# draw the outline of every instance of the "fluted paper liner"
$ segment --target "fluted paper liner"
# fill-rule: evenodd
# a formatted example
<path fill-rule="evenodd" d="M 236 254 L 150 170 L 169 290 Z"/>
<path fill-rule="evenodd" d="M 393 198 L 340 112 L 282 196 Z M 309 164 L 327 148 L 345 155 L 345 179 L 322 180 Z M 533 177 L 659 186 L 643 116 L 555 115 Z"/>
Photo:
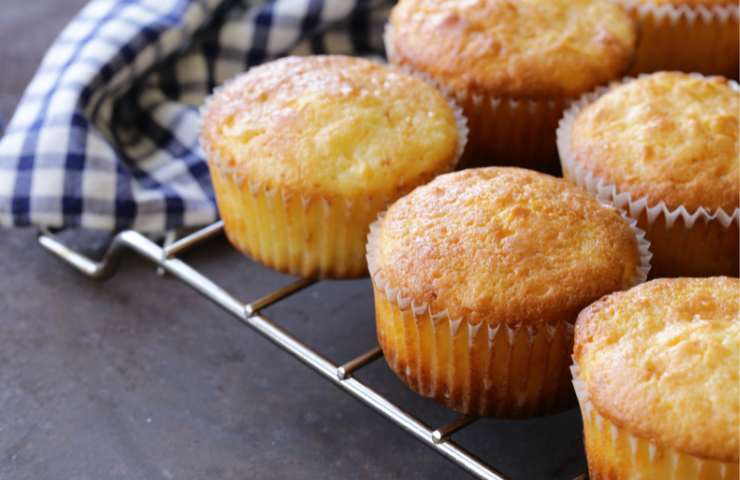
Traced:
<path fill-rule="evenodd" d="M 620 2 L 637 21 L 640 33 L 634 63 L 629 73 L 635 74 L 666 70 L 697 71 L 706 74 L 720 74 L 731 77 L 736 77 L 738 73 L 738 2 L 727 2 L 723 5 L 681 5 L 633 0 L 622 0 Z"/>
<path fill-rule="evenodd" d="M 470 323 L 465 318 L 451 318 L 446 311 L 435 311 L 430 304 L 415 304 L 407 294 L 391 287 L 379 271 L 377 238 L 383 218 L 383 214 L 370 228 L 367 251 L 368 263 L 374 291 L 378 339 L 391 369 L 412 389 L 425 396 L 434 398 L 454 410 L 470 414 L 504 417 L 526 417 L 559 411 L 573 404 L 568 372 L 573 340 L 573 322 L 567 321 L 535 325 Z M 636 235 L 641 261 L 634 274 L 633 284 L 643 283 L 650 268 L 649 244 L 633 221 L 627 219 Z"/>
<path fill-rule="evenodd" d="M 385 49 L 389 61 L 402 67 L 411 73 L 433 83 L 461 106 L 468 120 L 469 134 L 467 148 L 460 165 L 466 167 L 489 165 L 513 165 L 551 172 L 557 167 L 557 151 L 555 139 L 555 132 L 563 111 L 574 98 L 562 97 L 547 99 L 518 99 L 480 94 L 452 89 L 410 65 L 400 62 L 396 57 L 392 45 L 393 27 L 386 23 L 384 34 Z"/>
<path fill-rule="evenodd" d="M 646 196 L 634 198 L 630 192 L 621 190 L 615 185 L 596 175 L 576 160 L 571 148 L 571 136 L 574 122 L 582 110 L 613 88 L 634 81 L 635 78 L 628 77 L 609 86 L 601 87 L 584 95 L 570 106 L 561 120 L 557 132 L 557 144 L 564 177 L 587 190 L 600 201 L 608 203 L 627 213 L 629 217 L 637 221 L 641 229 L 648 231 L 648 239 L 653 242 L 649 232 L 663 236 L 673 236 L 677 245 L 694 240 L 697 235 L 715 239 L 718 235 L 716 224 L 727 231 L 734 222 L 736 229 L 740 223 L 740 206 L 730 213 L 721 208 L 712 210 L 701 207 L 692 212 L 682 205 L 671 209 L 663 201 L 651 204 Z M 664 264 L 662 252 L 654 246 L 652 253 Z M 686 232 L 672 228 L 678 221 L 686 228 Z M 695 226 L 707 224 L 707 232 L 696 231 Z M 730 81 L 731 88 L 740 92 L 740 87 L 735 81 Z M 714 254 L 709 244 L 707 244 L 706 254 Z M 686 276 L 701 272 L 685 272 Z M 701 74 L 693 73 L 698 78 L 704 78 Z M 644 78 L 649 75 L 644 74 L 636 78 Z M 692 252 L 682 252 L 684 257 Z M 718 274 L 726 272 L 706 272 Z M 698 256 L 703 252 L 695 252 Z"/>
<path fill-rule="evenodd" d="M 307 278 L 346 278 L 362 276 L 367 273 L 365 245 L 369 225 L 376 219 L 379 212 L 397 198 L 391 196 L 365 195 L 356 198 L 332 197 L 295 192 L 253 181 L 236 167 L 230 168 L 201 135 L 201 143 L 208 162 L 220 215 L 223 220 L 226 236 L 235 247 L 255 260 L 275 270 Z M 452 99 L 445 96 L 453 110 L 458 131 L 457 153 L 449 169 L 454 169 L 464 151 L 468 133 L 467 122 L 461 110 Z M 215 90 L 201 109 L 201 119 L 213 98 L 224 86 Z"/>
<path fill-rule="evenodd" d="M 683 452 L 634 435 L 625 428 L 620 427 L 600 413 L 590 400 L 585 384 L 579 376 L 579 368 L 576 362 L 571 366 L 572 380 L 582 415 L 584 428 L 584 440 L 589 468 L 589 479 L 596 480 L 617 478 L 632 479 L 714 480 L 736 480 L 739 474 L 738 463 L 710 460 Z"/>

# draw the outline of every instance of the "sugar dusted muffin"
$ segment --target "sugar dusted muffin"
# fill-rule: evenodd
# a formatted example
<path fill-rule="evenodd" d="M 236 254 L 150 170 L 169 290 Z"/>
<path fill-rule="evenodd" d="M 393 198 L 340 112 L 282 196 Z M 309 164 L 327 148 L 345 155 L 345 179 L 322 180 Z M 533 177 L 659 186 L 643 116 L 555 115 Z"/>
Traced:
<path fill-rule="evenodd" d="M 436 88 L 395 68 L 356 58 L 337 56 L 288 57 L 251 69 L 215 93 L 204 109 L 201 139 L 208 161 L 217 201 L 227 236 L 234 246 L 270 268 L 305 277 L 351 277 L 366 274 L 365 242 L 369 225 L 387 205 L 418 185 L 454 168 L 465 143 L 466 130 L 462 116 Z"/>
<path fill-rule="evenodd" d="M 640 34 L 634 62 L 631 68 L 631 73 L 653 72 L 663 70 L 675 70 L 708 74 L 719 74 L 734 78 L 738 75 L 739 38 L 738 21 L 738 2 L 725 0 L 618 0 L 632 15 L 637 21 Z"/>
<path fill-rule="evenodd" d="M 653 272 L 657 276 L 738 275 L 738 239 L 740 211 L 740 158 L 738 148 L 738 135 L 740 108 L 740 92 L 737 84 L 722 78 L 663 72 L 615 85 L 611 89 L 587 95 L 566 113 L 559 130 L 559 147 L 564 176 L 622 208 L 638 221 L 651 243 Z"/>
<path fill-rule="evenodd" d="M 415 391 L 433 398 L 458 411 L 472 414 L 520 417 L 542 414 L 564 408 L 572 398 L 569 374 L 573 322 L 581 309 L 607 293 L 631 287 L 645 278 L 650 254 L 640 236 L 615 209 L 601 205 L 585 192 L 563 180 L 531 171 L 516 168 L 488 167 L 443 175 L 395 202 L 372 227 L 368 240 L 368 264 L 373 282 L 379 343 L 392 370 Z"/>
<path fill-rule="evenodd" d="M 632 59 L 636 36 L 634 22 L 624 10 L 605 0 L 480 0 L 474 1 L 442 0 L 401 0 L 392 11 L 386 33 L 386 50 L 390 61 L 432 78 L 456 97 L 469 121 L 471 132 L 465 159 L 465 164 L 511 164 L 549 170 L 557 167 L 555 131 L 564 107 L 572 98 L 619 77 L 627 70 Z"/>
<path fill-rule="evenodd" d="M 612 294 L 590 306 L 579 315 L 575 328 L 574 382 L 583 414 L 585 444 L 591 479 L 658 479 L 705 480 L 738 478 L 738 442 L 739 408 L 738 367 L 740 363 L 740 279 L 726 277 L 659 279 L 638 286 L 628 291 Z"/>

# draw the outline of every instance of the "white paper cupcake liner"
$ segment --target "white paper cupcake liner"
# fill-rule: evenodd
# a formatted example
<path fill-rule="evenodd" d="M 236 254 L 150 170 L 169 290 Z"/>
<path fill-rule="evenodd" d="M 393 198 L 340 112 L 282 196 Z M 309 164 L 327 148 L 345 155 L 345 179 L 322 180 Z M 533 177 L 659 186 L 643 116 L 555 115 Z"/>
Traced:
<path fill-rule="evenodd" d="M 678 23 L 682 18 L 692 22 L 703 22 L 709 24 L 714 23 L 718 21 L 723 22 L 733 19 L 738 20 L 738 4 L 711 5 L 707 6 L 703 5 L 688 5 L 658 4 L 651 2 L 647 2 L 636 0 L 621 0 L 621 2 L 629 12 L 637 14 L 638 18 L 642 18 L 651 17 L 661 22 L 665 21 L 674 24 Z"/>
<path fill-rule="evenodd" d="M 482 322 L 470 325 L 443 315 L 430 317 L 426 309 L 417 308 L 413 303 L 403 311 L 381 291 L 374 289 L 378 338 L 389 367 L 411 388 L 422 395 L 436 399 L 450 408 L 466 414 L 515 418 L 551 413 L 571 406 L 573 398 L 569 383 L 567 370 L 573 339 L 573 324 L 566 322 L 542 325 L 504 324 L 489 327 Z"/>
<path fill-rule="evenodd" d="M 738 4 L 727 0 L 710 5 L 692 5 L 687 2 L 667 2 L 628 0 L 620 0 L 619 2 L 635 18 L 640 34 L 630 74 L 671 70 L 691 72 L 696 71 L 708 74 L 721 74 L 728 77 L 737 77 L 738 70 Z"/>
<path fill-rule="evenodd" d="M 621 190 L 615 185 L 596 175 L 576 160 L 571 148 L 571 136 L 574 122 L 583 109 L 613 88 L 626 84 L 637 79 L 630 76 L 620 81 L 585 94 L 570 106 L 561 120 L 557 132 L 557 144 L 564 176 L 584 188 L 599 200 L 609 203 L 628 213 L 631 218 L 637 219 L 644 213 L 649 224 L 653 225 L 659 217 L 663 218 L 667 227 L 671 228 L 678 219 L 688 228 L 692 228 L 697 221 L 718 222 L 725 228 L 729 228 L 731 224 L 740 222 L 740 206 L 729 213 L 721 208 L 714 210 L 701 207 L 692 212 L 682 205 L 671 209 L 664 202 L 650 203 L 646 196 L 634 198 L 630 192 Z M 740 87 L 737 82 L 730 81 L 731 88 L 740 92 Z M 690 74 L 697 78 L 707 78 L 697 73 Z M 637 77 L 642 79 L 650 74 L 644 74 Z"/>

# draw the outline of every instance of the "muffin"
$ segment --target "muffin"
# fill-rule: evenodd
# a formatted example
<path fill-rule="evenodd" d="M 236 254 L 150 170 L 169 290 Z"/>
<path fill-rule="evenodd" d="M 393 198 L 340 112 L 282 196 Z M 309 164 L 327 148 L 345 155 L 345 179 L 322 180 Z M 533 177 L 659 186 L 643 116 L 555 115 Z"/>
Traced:
<path fill-rule="evenodd" d="M 591 479 L 679 479 L 683 480 L 738 479 L 738 469 L 738 367 L 740 363 L 740 280 L 728 277 L 660 279 L 640 285 L 628 291 L 611 294 L 584 310 L 579 316 L 575 327 L 574 382 L 583 415 L 585 445 Z"/>
<path fill-rule="evenodd" d="M 565 106 L 583 93 L 622 76 L 632 61 L 636 36 L 634 22 L 623 9 L 605 0 L 484 0 L 462 2 L 454 0 L 401 0 L 391 13 L 385 36 L 386 50 L 389 60 L 433 79 L 457 99 L 469 121 L 470 135 L 463 165 L 511 164 L 554 172 L 558 169 L 555 139 L 557 123 Z"/>
<path fill-rule="evenodd" d="M 738 274 L 738 217 L 740 159 L 738 155 L 740 92 L 737 84 L 722 78 L 706 78 L 696 75 L 661 72 L 623 83 L 606 90 L 587 95 L 565 114 L 558 133 L 560 156 L 565 177 L 625 210 L 647 234 L 653 255 L 652 271 L 655 276 L 702 276 Z"/>
<path fill-rule="evenodd" d="M 366 274 L 365 243 L 369 225 L 386 206 L 415 187 L 455 167 L 465 143 L 466 129 L 462 115 L 435 87 L 398 69 L 362 59 L 342 56 L 287 57 L 249 70 L 215 93 L 204 108 L 201 142 L 206 155 L 217 201 L 227 237 L 236 248 L 270 268 L 303 277 L 354 277 Z"/>
<path fill-rule="evenodd" d="M 735 79 L 738 74 L 738 36 L 738 2 L 723 0 L 618 0 L 631 14 L 637 21 L 639 28 L 639 38 L 636 50 L 635 60 L 630 73 L 640 73 L 670 70 L 724 75 Z"/>
<path fill-rule="evenodd" d="M 372 227 L 368 240 L 368 264 L 373 283 L 378 339 L 390 368 L 416 392 L 435 399 L 461 413 L 507 417 L 523 417 L 558 411 L 574 400 L 569 375 L 573 323 L 580 310 L 606 293 L 631 287 L 644 279 L 649 268 L 647 246 L 636 231 L 615 209 L 600 204 L 587 193 L 561 179 L 519 168 L 491 167 L 444 174 L 394 203 Z"/>

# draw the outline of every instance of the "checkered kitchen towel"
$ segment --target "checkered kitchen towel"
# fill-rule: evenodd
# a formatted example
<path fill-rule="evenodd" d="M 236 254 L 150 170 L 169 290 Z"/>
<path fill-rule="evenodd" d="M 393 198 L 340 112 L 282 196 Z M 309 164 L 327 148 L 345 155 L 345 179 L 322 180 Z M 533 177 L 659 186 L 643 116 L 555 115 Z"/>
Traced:
<path fill-rule="evenodd" d="M 198 144 L 199 106 L 214 87 L 251 66 L 286 54 L 339 53 L 382 56 L 382 29 L 391 0 L 93 0 L 67 27 L 51 47 L 21 101 L 0 142 L 0 224 L 19 226 L 79 227 L 109 230 L 128 228 L 152 232 L 205 224 L 218 218 L 207 168 Z"/>

